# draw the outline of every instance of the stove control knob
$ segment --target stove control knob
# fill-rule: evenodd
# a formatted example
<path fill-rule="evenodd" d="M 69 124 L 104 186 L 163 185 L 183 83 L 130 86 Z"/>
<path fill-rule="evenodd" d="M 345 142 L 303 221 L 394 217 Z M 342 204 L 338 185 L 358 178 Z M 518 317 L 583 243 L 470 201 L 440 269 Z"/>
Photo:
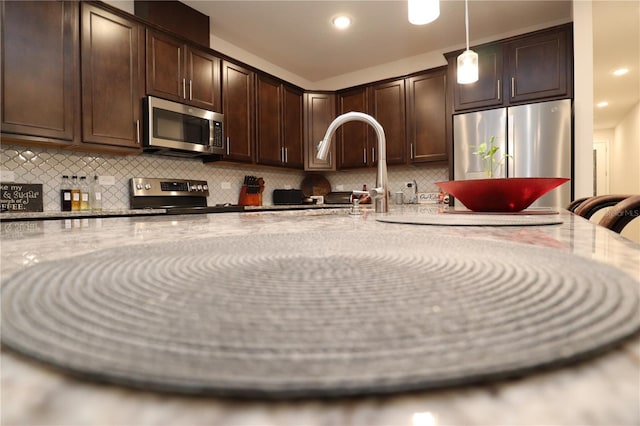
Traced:
<path fill-rule="evenodd" d="M 136 189 L 141 190 L 142 190 L 142 186 L 143 188 L 142 184 L 138 183 L 137 185 L 136 183 Z"/>
<path fill-rule="evenodd" d="M 146 190 L 150 190 L 152 186 L 150 186 L 152 185 L 148 183 L 144 185 L 144 187 Z"/>
<path fill-rule="evenodd" d="M 203 191 L 201 190 L 203 189 L 201 184 L 198 184 L 197 186 L 197 190 L 199 191 Z"/>
<path fill-rule="evenodd" d="M 202 189 L 205 191 L 209 190 L 208 189 L 208 184 L 207 186 L 206 184 L 202 186 Z"/>

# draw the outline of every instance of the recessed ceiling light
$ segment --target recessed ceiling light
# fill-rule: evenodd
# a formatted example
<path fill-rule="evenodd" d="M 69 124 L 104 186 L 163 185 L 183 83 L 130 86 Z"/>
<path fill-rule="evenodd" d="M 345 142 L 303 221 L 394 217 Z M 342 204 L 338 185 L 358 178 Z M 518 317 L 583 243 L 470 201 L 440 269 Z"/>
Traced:
<path fill-rule="evenodd" d="M 620 76 L 625 74 L 629 72 L 630 71 L 626 68 L 621 68 L 616 70 L 612 73 L 616 76 Z"/>
<path fill-rule="evenodd" d="M 601 108 L 605 107 L 609 105 L 609 103 L 605 101 L 597 103 L 597 107 Z"/>
<path fill-rule="evenodd" d="M 335 17 L 332 21 L 333 25 L 337 28 L 340 29 L 344 29 L 350 26 L 351 22 L 351 18 L 347 16 L 342 15 Z"/>

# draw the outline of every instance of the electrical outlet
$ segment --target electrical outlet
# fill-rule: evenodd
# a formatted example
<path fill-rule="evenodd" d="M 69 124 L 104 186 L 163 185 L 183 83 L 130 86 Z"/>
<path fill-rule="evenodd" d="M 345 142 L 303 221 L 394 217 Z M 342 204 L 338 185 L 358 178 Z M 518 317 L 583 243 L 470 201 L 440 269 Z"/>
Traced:
<path fill-rule="evenodd" d="M 105 186 L 110 186 L 115 185 L 115 177 L 113 176 L 104 176 L 100 175 L 102 176 L 98 176 L 98 181 L 100 185 Z"/>

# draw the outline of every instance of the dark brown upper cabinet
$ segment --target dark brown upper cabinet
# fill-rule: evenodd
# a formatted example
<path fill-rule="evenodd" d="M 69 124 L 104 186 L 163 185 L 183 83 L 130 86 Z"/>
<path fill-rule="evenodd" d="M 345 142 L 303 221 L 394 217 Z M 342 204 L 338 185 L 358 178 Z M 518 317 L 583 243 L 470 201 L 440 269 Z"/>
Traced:
<path fill-rule="evenodd" d="M 335 159 L 336 155 L 336 139 L 335 134 L 332 139 L 330 149 L 326 159 L 322 160 L 316 158 L 318 152 L 317 145 L 324 137 L 327 129 L 330 124 L 336 117 L 336 97 L 335 93 L 317 92 L 304 94 L 304 131 L 305 135 L 304 150 L 304 169 L 308 171 L 336 171 L 336 165 Z"/>
<path fill-rule="evenodd" d="M 369 131 L 370 126 L 364 122 L 356 121 L 350 121 L 340 126 L 336 132 L 336 139 L 338 163 L 337 169 L 359 168 L 366 167 L 371 164 L 373 153 L 369 142 L 370 138 Z M 354 89 L 344 91 L 337 94 L 338 116 L 350 112 L 357 112 L 368 113 L 368 97 L 366 86 Z"/>
<path fill-rule="evenodd" d="M 456 80 L 457 60 L 457 54 L 449 59 L 449 66 L 452 71 L 450 74 L 454 90 L 454 106 L 455 110 L 479 109 L 495 106 L 502 106 L 504 102 L 502 87 L 504 86 L 503 77 L 503 60 L 502 45 L 489 45 L 472 49 L 478 54 L 479 78 L 477 82 L 469 84 L 458 84 Z"/>
<path fill-rule="evenodd" d="M 479 80 L 473 84 L 461 85 L 456 82 L 457 58 L 461 51 L 446 54 L 449 66 L 449 79 L 453 87 L 454 107 L 455 111 L 463 111 L 519 104 L 534 101 L 566 98 L 573 96 L 573 67 L 572 30 L 571 23 L 497 42 L 472 48 L 479 56 Z"/>
<path fill-rule="evenodd" d="M 44 143 L 71 143 L 78 137 L 80 118 L 79 114 L 78 59 L 78 4 L 74 2 L 3 1 L 0 6 L 2 10 L 2 70 L 2 127 L 3 137 L 7 134 L 41 137 Z"/>
<path fill-rule="evenodd" d="M 448 159 L 447 142 L 447 119 L 449 115 L 447 97 L 447 70 L 443 68 L 423 73 L 407 79 L 407 141 L 409 145 L 409 163 L 417 163 L 443 161 Z"/>
<path fill-rule="evenodd" d="M 508 92 L 509 103 L 515 103 L 547 98 L 562 97 L 566 96 L 572 92 L 571 87 L 568 83 L 571 79 L 569 70 L 572 74 L 572 50 L 569 43 L 570 33 L 568 29 L 557 31 L 547 32 L 516 40 L 507 44 L 505 49 L 508 60 L 505 64 L 508 78 L 505 88 Z"/>
<path fill-rule="evenodd" d="M 224 160 L 253 163 L 254 127 L 255 118 L 254 107 L 255 75 L 253 71 L 229 61 L 222 61 L 222 98 L 227 150 Z"/>
<path fill-rule="evenodd" d="M 103 145 L 136 148 L 140 148 L 141 126 L 141 101 L 144 94 L 144 29 L 136 21 L 81 1 L 81 68 L 82 100 L 82 142 Z"/>
<path fill-rule="evenodd" d="M 303 92 L 296 88 L 283 84 L 282 89 L 283 112 L 282 127 L 282 145 L 284 149 L 284 165 L 289 168 L 295 168 L 300 169 L 304 168 L 304 117 Z"/>
<path fill-rule="evenodd" d="M 189 45 L 175 38 L 163 33 L 147 29 L 146 38 L 146 88 L 148 94 L 214 111 L 221 112 L 220 59 L 205 51 Z"/>
<path fill-rule="evenodd" d="M 406 122 L 405 99 L 405 79 L 399 79 L 394 81 L 377 84 L 372 85 L 368 87 L 369 99 L 370 104 L 368 110 L 370 114 L 380 123 L 384 130 L 386 142 L 386 160 L 387 164 L 404 164 L 407 160 L 406 151 Z M 370 133 L 370 149 L 371 153 L 370 164 L 374 165 L 379 156 L 376 135 L 369 125 Z"/>
<path fill-rule="evenodd" d="M 261 164 L 293 168 L 303 168 L 303 95 L 301 91 L 263 74 L 256 74 L 256 163 Z"/>

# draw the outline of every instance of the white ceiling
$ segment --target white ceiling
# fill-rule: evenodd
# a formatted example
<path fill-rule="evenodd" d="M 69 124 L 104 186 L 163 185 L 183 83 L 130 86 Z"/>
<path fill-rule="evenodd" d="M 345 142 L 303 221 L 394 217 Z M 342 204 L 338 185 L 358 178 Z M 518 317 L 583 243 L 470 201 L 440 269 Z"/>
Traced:
<path fill-rule="evenodd" d="M 440 0 L 441 15 L 437 20 L 424 26 L 414 26 L 407 21 L 407 0 L 381 1 L 307 1 L 300 0 L 278 1 L 249 1 L 243 0 L 221 1 L 181 0 L 186 4 L 210 16 L 211 34 L 309 82 L 317 82 L 372 67 L 431 52 L 443 53 L 463 47 L 465 42 L 464 23 L 464 2 L 460 0 Z M 639 78 L 640 24 L 639 1 L 594 1 L 593 9 L 594 27 L 594 97 L 596 101 L 606 98 L 610 104 L 609 108 L 594 110 L 595 129 L 613 127 L 640 98 Z M 516 34 L 571 21 L 572 1 L 558 0 L 519 0 L 515 1 L 469 0 L 470 44 L 490 41 Z M 329 23 L 336 14 L 348 14 L 354 22 L 349 29 L 341 31 L 334 29 Z M 612 69 L 625 64 L 632 70 L 628 75 L 615 79 L 609 76 Z"/>

